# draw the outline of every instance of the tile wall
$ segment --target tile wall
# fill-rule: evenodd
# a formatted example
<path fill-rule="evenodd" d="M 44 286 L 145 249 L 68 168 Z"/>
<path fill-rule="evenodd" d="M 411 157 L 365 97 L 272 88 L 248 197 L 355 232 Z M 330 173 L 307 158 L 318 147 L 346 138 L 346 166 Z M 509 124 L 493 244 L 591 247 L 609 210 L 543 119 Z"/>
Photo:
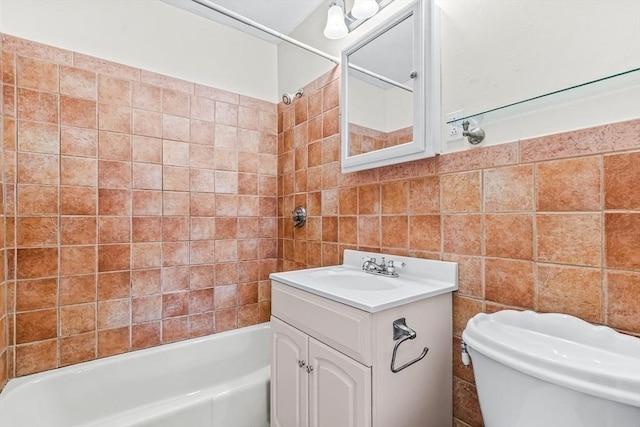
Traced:
<path fill-rule="evenodd" d="M 0 371 L 14 377 L 133 350 L 268 321 L 270 312 L 270 286 L 267 275 L 277 267 L 277 108 L 275 104 L 4 35 L 2 43 L 6 235 L 7 283 L 5 316 L 5 284 L 0 284 L 0 343 L 8 342 L 0 348 Z"/>
<path fill-rule="evenodd" d="M 0 155 L 0 391 L 4 386 L 8 377 L 7 354 L 8 341 L 7 330 L 7 299 L 6 272 L 5 233 L 4 198 L 4 181 L 3 160 Z M 3 141 L 3 128 L 2 124 L 4 115 L 2 106 L 0 109 L 0 141 Z M 0 78 L 0 107 L 3 103 L 3 93 L 4 83 L 2 78 Z M 3 76 L 3 61 L 0 60 L 0 76 Z M 2 52 L 2 40 L 0 36 L 0 52 Z"/>
<path fill-rule="evenodd" d="M 640 335 L 640 147 L 640 120 L 630 121 L 445 155 L 434 158 L 345 175 L 339 173 L 339 74 L 336 69 L 305 88 L 305 96 L 289 106 L 279 105 L 279 185 L 278 192 L 279 234 L 278 253 L 284 270 L 340 263 L 342 250 L 349 247 L 459 262 L 459 291 L 454 294 L 454 414 L 456 426 L 482 426 L 472 372 L 461 365 L 459 357 L 460 336 L 468 319 L 477 313 L 512 308 L 567 313 L 597 324 L 605 324 L 626 333 Z M 294 230 L 289 213 L 298 205 L 305 206 L 310 216 L 305 227 Z"/>

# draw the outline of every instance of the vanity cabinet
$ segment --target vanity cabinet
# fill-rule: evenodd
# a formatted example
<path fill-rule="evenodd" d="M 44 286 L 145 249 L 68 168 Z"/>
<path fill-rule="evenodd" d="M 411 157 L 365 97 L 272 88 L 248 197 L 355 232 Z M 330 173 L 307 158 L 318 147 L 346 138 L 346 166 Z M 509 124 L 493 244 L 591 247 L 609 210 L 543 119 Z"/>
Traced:
<path fill-rule="evenodd" d="M 293 426 L 342 426 L 363 427 L 370 426 L 371 400 L 371 368 L 357 362 L 295 328 L 275 318 L 271 318 L 273 363 L 272 370 L 272 409 L 271 425 L 280 427 Z"/>
<path fill-rule="evenodd" d="M 372 313 L 272 280 L 272 306 L 271 425 L 275 427 L 416 427 L 445 427 L 451 425 L 451 354 L 451 292 Z M 394 346 L 393 321 L 405 317 L 407 325 L 415 329 L 417 336 L 398 347 L 396 366 L 400 366 L 414 359 L 428 346 L 429 350 L 425 358 L 395 374 L 390 369 Z"/>

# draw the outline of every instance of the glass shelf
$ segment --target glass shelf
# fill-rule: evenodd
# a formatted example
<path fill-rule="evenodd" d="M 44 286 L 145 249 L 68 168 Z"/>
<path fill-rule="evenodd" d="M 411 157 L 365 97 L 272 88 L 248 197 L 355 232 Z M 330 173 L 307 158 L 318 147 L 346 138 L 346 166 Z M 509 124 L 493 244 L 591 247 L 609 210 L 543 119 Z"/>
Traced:
<path fill-rule="evenodd" d="M 640 86 L 640 67 L 566 88 L 517 102 L 484 111 L 446 122 L 448 124 L 454 124 L 458 125 L 467 120 L 473 124 L 479 124 L 486 121 L 497 122 L 517 116 L 534 112 L 592 97 L 596 97 L 613 92 L 632 89 Z"/>

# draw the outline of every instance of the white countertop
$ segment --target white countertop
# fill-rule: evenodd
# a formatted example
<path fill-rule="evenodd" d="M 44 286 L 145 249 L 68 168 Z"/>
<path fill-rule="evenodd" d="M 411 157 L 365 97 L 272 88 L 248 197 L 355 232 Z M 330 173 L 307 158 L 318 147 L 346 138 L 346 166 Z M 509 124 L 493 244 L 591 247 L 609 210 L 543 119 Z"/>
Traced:
<path fill-rule="evenodd" d="M 270 274 L 270 279 L 368 312 L 376 312 L 426 298 L 457 290 L 457 263 L 357 251 L 345 250 L 344 263 L 340 265 Z M 377 257 L 378 263 L 383 255 L 387 260 L 393 260 L 397 266 L 404 262 L 406 267 L 397 269 L 399 277 L 390 277 L 365 273 L 362 269 L 363 257 Z"/>

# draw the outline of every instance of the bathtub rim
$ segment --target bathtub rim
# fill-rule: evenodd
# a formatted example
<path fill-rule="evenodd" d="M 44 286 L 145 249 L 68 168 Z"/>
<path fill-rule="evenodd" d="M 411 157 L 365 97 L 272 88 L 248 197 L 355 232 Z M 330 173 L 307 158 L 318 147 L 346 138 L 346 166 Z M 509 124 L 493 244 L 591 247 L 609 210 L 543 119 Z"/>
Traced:
<path fill-rule="evenodd" d="M 18 377 L 10 378 L 0 392 L 0 408 L 2 405 L 3 397 L 16 392 L 21 389 L 32 384 L 35 384 L 47 379 L 72 374 L 77 374 L 95 369 L 100 366 L 119 361 L 125 361 L 129 359 L 138 358 L 145 354 L 155 354 L 160 352 L 198 344 L 205 341 L 209 341 L 265 329 L 270 329 L 270 321 L 258 324 L 203 336 L 137 350 L 132 350 L 125 353 L 97 358 L 92 360 Z"/>

